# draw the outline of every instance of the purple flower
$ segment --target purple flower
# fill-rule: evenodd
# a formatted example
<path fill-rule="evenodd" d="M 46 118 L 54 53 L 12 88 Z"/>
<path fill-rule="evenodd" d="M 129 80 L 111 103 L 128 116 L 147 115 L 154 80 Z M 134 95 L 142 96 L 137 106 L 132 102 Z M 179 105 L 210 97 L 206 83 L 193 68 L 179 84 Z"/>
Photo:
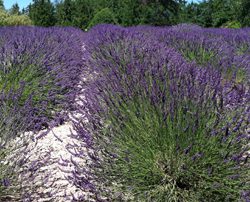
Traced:
<path fill-rule="evenodd" d="M 8 178 L 4 178 L 2 181 L 2 185 L 6 187 L 9 187 L 11 184 L 10 180 Z"/>

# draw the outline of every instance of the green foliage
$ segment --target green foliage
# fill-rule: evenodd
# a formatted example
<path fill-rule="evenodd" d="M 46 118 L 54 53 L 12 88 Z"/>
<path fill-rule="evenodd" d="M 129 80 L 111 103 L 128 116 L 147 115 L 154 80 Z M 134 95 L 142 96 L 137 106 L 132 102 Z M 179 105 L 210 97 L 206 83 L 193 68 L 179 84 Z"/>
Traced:
<path fill-rule="evenodd" d="M 33 0 L 33 5 L 32 3 L 29 7 L 29 16 L 36 26 L 44 26 L 46 27 L 55 25 L 56 20 L 55 15 L 54 7 L 50 0 Z"/>
<path fill-rule="evenodd" d="M 7 18 L 6 19 L 6 25 L 9 26 L 27 25 L 32 25 L 33 23 L 30 18 L 26 15 L 11 15 Z"/>
<path fill-rule="evenodd" d="M 78 27 L 82 29 L 88 28 L 87 27 L 88 25 L 92 18 L 93 18 L 94 14 L 98 8 L 98 7 L 99 6 L 95 5 L 96 1 L 88 0 L 75 0 L 75 5 L 74 3 L 75 11 L 73 15 L 73 19 L 72 21 L 73 25 Z"/>
<path fill-rule="evenodd" d="M 44 26 L 62 25 L 63 26 L 75 26 L 84 29 L 91 27 L 93 23 L 94 17 L 96 18 L 102 10 L 108 8 L 112 14 L 111 24 L 115 18 L 115 23 L 125 26 L 130 26 L 142 24 L 147 24 L 159 26 L 170 25 L 181 23 L 191 23 L 200 25 L 204 27 L 223 27 L 236 28 L 240 26 L 250 26 L 250 16 L 249 14 L 250 4 L 248 0 L 207 0 L 199 1 L 199 3 L 186 3 L 189 1 L 181 0 L 173 0 L 169 1 L 161 0 L 157 1 L 147 0 L 64 0 L 56 1 L 55 5 L 52 4 L 50 0 L 33 0 L 33 3 L 29 7 L 28 12 L 35 25 Z M 18 11 L 17 4 L 15 4 L 11 10 L 11 13 Z M 110 22 L 106 18 L 104 21 Z"/>
<path fill-rule="evenodd" d="M 5 26 L 6 24 L 6 20 L 9 16 L 7 12 L 2 9 L 0 9 L 0 26 Z"/>
<path fill-rule="evenodd" d="M 18 4 L 16 3 L 15 3 L 10 10 L 9 14 L 10 13 L 12 15 L 19 15 L 20 13 L 20 9 Z"/>
<path fill-rule="evenodd" d="M 234 20 L 236 16 L 235 13 L 236 5 L 233 4 L 237 1 L 233 0 L 219 0 L 221 1 L 215 0 L 217 1 L 211 1 L 210 3 L 212 7 L 213 11 L 212 16 L 213 22 L 213 26 L 218 27 L 219 27 L 228 22 Z"/>
<path fill-rule="evenodd" d="M 215 54 L 211 51 L 205 50 L 201 45 L 197 50 L 193 51 L 194 50 L 189 50 L 189 49 L 181 51 L 181 52 L 186 59 L 190 61 L 196 61 L 197 64 L 201 65 L 205 65 L 209 63 L 210 62 L 214 62 L 215 58 L 214 56 Z"/>
<path fill-rule="evenodd" d="M 140 24 L 160 25 L 168 25 L 172 24 L 171 20 L 172 14 L 170 11 L 171 10 L 166 10 L 166 9 L 163 5 L 158 2 L 157 2 L 146 5 L 142 5 L 140 8 Z"/>
<path fill-rule="evenodd" d="M 8 13 L 4 10 L 0 9 L 0 26 L 7 26 L 24 25 L 31 25 L 33 24 L 29 17 L 26 15 L 12 15 Z"/>
<path fill-rule="evenodd" d="M 233 28 L 238 29 L 236 28 L 241 28 L 241 23 L 237 21 L 229 21 L 222 26 L 222 27 L 229 28 Z"/>
<path fill-rule="evenodd" d="M 94 25 L 96 20 L 100 14 L 105 15 L 107 14 L 110 15 L 111 19 L 106 19 L 101 22 L 104 23 L 109 23 L 109 22 L 126 26 L 131 26 L 140 24 L 163 25 L 168 25 L 172 24 L 177 23 L 177 15 L 179 7 L 179 1 L 172 0 L 167 2 L 165 1 L 152 1 L 130 0 L 93 0 L 95 1 L 87 0 L 63 0 L 55 4 L 57 25 L 76 26 L 82 29 L 88 28 Z M 107 12 L 105 11 L 108 7 L 109 11 Z"/>
<path fill-rule="evenodd" d="M 242 0 L 241 9 L 239 15 L 239 19 L 243 26 L 250 26 L 250 1 L 248 0 Z"/>
<path fill-rule="evenodd" d="M 173 0 L 169 1 L 153 1 L 129 0 L 121 1 L 113 0 L 105 3 L 106 7 L 112 9 L 115 14 L 119 24 L 127 26 L 137 25 L 139 24 L 162 25 L 168 25 L 173 24 L 175 23 L 179 7 L 179 5 L 178 1 Z"/>
<path fill-rule="evenodd" d="M 95 1 L 87 0 L 65 0 L 55 3 L 55 5 L 56 25 L 69 26 L 74 26 L 83 29 L 87 28 L 88 24 L 93 17 L 96 10 L 98 9 L 95 3 L 97 3 Z"/>
<path fill-rule="evenodd" d="M 92 20 L 90 22 L 88 26 L 88 30 L 89 29 L 94 26 L 98 24 L 105 24 L 103 23 L 110 24 L 117 24 L 117 21 L 115 17 L 113 12 L 108 8 L 105 8 L 96 13 Z"/>
<path fill-rule="evenodd" d="M 60 2 L 56 4 L 56 16 L 57 24 L 60 25 L 68 26 L 73 25 L 73 15 L 75 7 L 74 6 L 74 2 L 70 0 L 65 0 L 64 2 Z"/>
<path fill-rule="evenodd" d="M 183 5 L 182 9 L 179 14 L 179 22 L 186 22 L 198 24 L 205 27 L 219 27 L 224 26 L 231 22 L 235 22 L 239 21 L 242 23 L 239 19 L 239 18 L 243 19 L 239 15 L 241 9 L 243 5 L 240 3 L 245 0 L 203 0 L 202 2 L 198 3 L 194 3 Z M 234 28 L 240 26 L 237 22 L 237 24 L 231 26 Z"/>
<path fill-rule="evenodd" d="M 140 24 L 140 14 L 139 16 L 140 9 L 140 5 L 139 5 L 137 0 L 131 0 L 117 1 L 114 0 L 110 1 L 104 0 L 100 2 L 100 6 L 105 8 L 110 8 L 113 12 L 114 13 L 118 23 L 125 26 L 129 26 L 137 24 Z"/>
<path fill-rule="evenodd" d="M 4 5 L 3 0 L 0 0 L 0 9 L 3 9 L 4 7 Z"/>

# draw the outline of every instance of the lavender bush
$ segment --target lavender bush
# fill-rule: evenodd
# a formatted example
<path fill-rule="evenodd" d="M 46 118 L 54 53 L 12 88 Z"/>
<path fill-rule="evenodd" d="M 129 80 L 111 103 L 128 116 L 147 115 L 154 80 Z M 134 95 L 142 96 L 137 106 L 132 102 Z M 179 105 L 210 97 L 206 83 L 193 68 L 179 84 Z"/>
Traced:
<path fill-rule="evenodd" d="M 167 28 L 155 28 L 153 29 L 141 27 L 137 28 L 133 28 L 134 30 L 145 33 L 149 37 L 153 37 L 154 39 L 167 44 L 168 46 L 173 47 L 184 56 L 185 59 L 191 62 L 195 62 L 197 66 L 217 69 L 226 77 L 233 79 L 238 83 L 247 81 L 246 76 L 247 74 L 249 77 L 249 30 L 245 29 L 238 30 L 230 29 L 202 29 L 201 27 L 194 25 L 190 25 L 183 24 Z"/>
<path fill-rule="evenodd" d="M 21 187 L 18 183 L 19 176 L 15 171 L 15 169 L 23 167 L 21 166 L 24 164 L 16 161 L 17 157 L 12 158 L 8 158 L 10 154 L 14 152 L 21 146 L 26 145 L 29 137 L 22 137 L 22 145 L 18 145 L 17 143 L 10 142 L 14 139 L 19 136 L 27 130 L 31 124 L 33 120 L 32 115 L 32 98 L 31 96 L 28 98 L 23 106 L 18 105 L 18 101 L 22 95 L 24 84 L 15 92 L 10 90 L 7 94 L 2 91 L 0 94 L 0 142 L 0 155 L 1 159 L 0 166 L 0 201 L 17 201 L 20 199 Z M 8 103 L 12 103 L 11 105 Z"/>
<path fill-rule="evenodd" d="M 52 28 L 48 29 L 44 28 L 18 27 L 7 27 L 1 29 L 0 47 L 1 69 L 0 87 L 5 89 L 6 93 L 11 89 L 15 90 L 19 88 L 21 82 L 25 82 L 26 84 L 19 101 L 22 106 L 31 93 L 33 94 L 34 112 L 36 114 L 36 119 L 33 124 L 33 128 L 38 130 L 45 127 L 48 127 L 48 122 L 54 117 L 59 117 L 60 111 L 70 109 L 76 93 L 76 86 L 79 80 L 80 72 L 82 68 L 81 47 L 81 38 L 82 32 L 78 30 L 69 28 Z"/>
<path fill-rule="evenodd" d="M 33 191 L 20 185 L 27 181 L 32 181 L 40 164 L 49 163 L 36 161 L 26 168 L 32 175 L 25 175 L 27 171 L 18 172 L 27 159 L 12 159 L 19 147 L 28 156 L 30 151 L 25 148 L 32 139 L 24 134 L 28 131 L 37 131 L 61 124 L 68 118 L 68 112 L 72 112 L 71 120 L 76 131 L 71 136 L 82 142 L 82 149 L 72 143 L 66 148 L 74 148 L 73 156 L 84 159 L 86 164 L 82 165 L 72 159 L 72 164 L 76 167 L 69 179 L 86 194 L 79 198 L 72 196 L 75 201 L 250 201 L 249 166 L 249 110 L 250 96 L 249 91 L 250 51 L 249 29 L 234 30 L 228 29 L 206 29 L 193 25 L 180 25 L 172 27 L 160 28 L 143 26 L 128 28 L 109 25 L 101 25 L 93 28 L 86 34 L 72 28 L 57 28 L 5 27 L 1 28 L 0 45 L 0 150 L 1 159 L 0 166 L 0 200 L 28 201 L 37 200 L 31 197 Z M 22 139 L 21 144 L 16 145 L 14 139 Z"/>
<path fill-rule="evenodd" d="M 0 29 L 1 34 L 0 39 L 0 140 L 0 152 L 1 156 L 0 169 L 0 201 L 20 201 L 18 200 L 32 201 L 31 193 L 36 190 L 26 190 L 30 188 L 26 182 L 32 181 L 33 177 L 25 174 L 25 172 L 31 172 L 35 173 L 34 165 L 39 163 L 34 162 L 31 166 L 27 168 L 23 166 L 28 158 L 30 149 L 26 150 L 30 142 L 41 137 L 33 135 L 26 135 L 30 132 L 37 132 L 42 129 L 49 129 L 54 126 L 62 123 L 67 117 L 68 110 L 74 110 L 73 105 L 75 97 L 77 93 L 77 85 L 80 80 L 81 72 L 83 68 L 81 55 L 82 45 L 82 31 L 71 28 L 51 28 L 13 27 L 4 27 Z M 24 159 L 17 156 L 18 152 L 27 154 Z M 46 136 L 46 133 L 41 134 Z"/>
<path fill-rule="evenodd" d="M 159 35 L 160 40 L 175 48 L 182 53 L 182 55 L 190 61 L 195 61 L 198 65 L 211 67 L 217 69 L 219 69 L 221 73 L 223 73 L 224 77 L 229 77 L 237 82 L 246 81 L 245 74 L 249 76 L 249 63 L 246 61 L 249 61 L 249 54 L 245 54 L 248 48 L 249 41 L 247 41 L 248 32 L 244 30 L 237 31 L 232 29 L 203 29 L 197 26 L 179 25 L 168 29 L 167 33 L 163 30 Z"/>
<path fill-rule="evenodd" d="M 180 39 L 169 39 L 169 34 L 178 35 L 180 31 L 196 34 L 192 27 L 165 28 L 161 29 L 150 27 L 129 28 L 125 29 L 117 26 L 102 25 L 94 28 L 85 37 L 85 42 L 87 49 L 84 56 L 86 66 L 92 76 L 89 82 L 83 83 L 85 108 L 80 107 L 78 112 L 89 118 L 87 123 L 80 120 L 75 121 L 75 128 L 78 132 L 77 138 L 83 140 L 83 146 L 87 148 L 88 160 L 87 167 L 78 166 L 72 177 L 80 189 L 91 191 L 94 201 L 228 201 L 249 200 L 249 157 L 247 145 L 249 141 L 248 131 L 249 119 L 249 92 L 248 81 L 237 83 L 233 77 L 225 77 L 223 68 L 210 68 L 210 64 L 200 63 L 187 61 L 185 56 L 178 46 L 185 47 Z M 209 60 L 221 62 L 223 54 L 216 53 L 209 56 Z M 195 47 L 197 43 L 186 38 L 186 42 Z M 210 39 L 203 36 L 206 45 Z M 209 32 L 198 27 L 199 32 Z M 249 78 L 246 72 L 244 78 Z M 243 66 L 248 71 L 249 67 Z M 79 152 L 78 157 L 83 155 Z"/>

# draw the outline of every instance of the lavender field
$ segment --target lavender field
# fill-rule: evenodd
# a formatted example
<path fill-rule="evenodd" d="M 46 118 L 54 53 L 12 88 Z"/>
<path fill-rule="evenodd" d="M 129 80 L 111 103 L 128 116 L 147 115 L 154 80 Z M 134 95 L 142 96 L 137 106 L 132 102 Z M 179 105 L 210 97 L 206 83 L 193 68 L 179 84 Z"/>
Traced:
<path fill-rule="evenodd" d="M 0 201 L 128 201 L 179 202 L 250 201 L 250 67 L 250 28 L 235 29 L 217 28 L 204 28 L 194 25 L 182 24 L 170 27 L 161 27 L 139 26 L 126 28 L 105 24 L 96 26 L 87 32 L 75 28 L 5 27 L 0 28 L 0 181 Z"/>

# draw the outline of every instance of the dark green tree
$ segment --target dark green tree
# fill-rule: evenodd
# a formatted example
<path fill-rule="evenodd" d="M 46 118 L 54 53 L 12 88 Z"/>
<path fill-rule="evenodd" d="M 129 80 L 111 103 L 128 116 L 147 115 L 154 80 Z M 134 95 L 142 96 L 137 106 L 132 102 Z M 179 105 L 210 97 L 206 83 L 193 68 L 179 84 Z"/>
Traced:
<path fill-rule="evenodd" d="M 183 7 L 182 8 L 180 18 L 180 22 L 189 22 L 194 23 L 200 25 L 204 27 L 221 27 L 225 26 L 229 24 L 239 24 L 237 21 L 240 2 L 242 0 L 203 0 L 202 2 L 198 3 L 193 3 L 187 4 Z"/>
<path fill-rule="evenodd" d="M 97 3 L 98 5 L 98 0 L 95 1 L 91 0 L 75 0 L 74 3 L 74 12 L 72 17 L 73 25 L 82 29 L 86 29 L 88 27 L 89 23 L 95 14 L 97 12 L 98 12 L 99 7 L 96 6 Z"/>
<path fill-rule="evenodd" d="M 198 24 L 204 27 L 209 27 L 213 26 L 213 22 L 212 13 L 214 12 L 212 3 L 211 2 L 213 1 L 210 1 L 204 0 L 202 3 L 198 4 L 197 10 L 197 14 L 196 19 L 194 23 Z"/>
<path fill-rule="evenodd" d="M 56 20 L 55 18 L 55 14 L 54 7 L 50 0 L 33 0 L 33 3 L 29 5 L 29 15 L 34 24 L 38 26 L 44 26 L 46 27 L 55 25 Z"/>
<path fill-rule="evenodd" d="M 57 24 L 60 25 L 68 26 L 73 25 L 73 17 L 75 10 L 75 6 L 73 1 L 71 0 L 65 0 L 63 1 L 57 2 L 55 7 L 56 9 L 56 14 Z"/>
<path fill-rule="evenodd" d="M 55 12 L 56 24 L 58 25 L 62 25 L 63 19 L 63 14 L 64 16 L 63 11 L 63 1 L 55 1 Z"/>
<path fill-rule="evenodd" d="M 245 27 L 246 26 L 250 27 L 250 1 L 248 0 L 242 0 L 241 6 L 239 14 L 239 21 L 243 24 L 241 25 Z"/>
<path fill-rule="evenodd" d="M 208 3 L 211 5 L 213 13 L 212 11 L 211 15 L 213 20 L 213 24 L 211 24 L 215 27 L 220 27 L 229 22 L 237 20 L 236 19 L 238 10 L 237 5 L 238 0 L 210 0 Z"/>
<path fill-rule="evenodd" d="M 20 15 L 21 14 L 20 9 L 18 3 L 16 3 L 11 7 L 10 12 L 10 14 L 13 15 Z"/>
<path fill-rule="evenodd" d="M 175 23 L 180 4 L 181 1 L 177 0 L 121 0 L 101 0 L 101 4 L 105 7 L 112 9 L 117 19 L 119 24 L 127 26 L 142 24 L 161 25 L 167 25 Z"/>
<path fill-rule="evenodd" d="M 96 14 L 90 22 L 88 26 L 88 30 L 89 29 L 94 26 L 98 24 L 105 24 L 103 23 L 110 24 L 117 24 L 117 21 L 113 12 L 109 8 L 105 8 L 101 10 L 97 13 Z"/>
<path fill-rule="evenodd" d="M 29 6 L 25 8 L 22 8 L 21 13 L 21 14 L 28 15 L 29 15 Z"/>
<path fill-rule="evenodd" d="M 104 5 L 112 10 L 118 23 L 124 26 L 129 26 L 133 25 L 138 24 L 140 23 L 140 19 L 139 10 L 140 5 L 137 0 L 122 0 L 124 1 L 116 0 L 113 0 L 109 1 L 103 1 L 103 3 Z"/>
<path fill-rule="evenodd" d="M 3 0 L 0 0 L 0 8 L 4 8 L 4 5 Z"/>

